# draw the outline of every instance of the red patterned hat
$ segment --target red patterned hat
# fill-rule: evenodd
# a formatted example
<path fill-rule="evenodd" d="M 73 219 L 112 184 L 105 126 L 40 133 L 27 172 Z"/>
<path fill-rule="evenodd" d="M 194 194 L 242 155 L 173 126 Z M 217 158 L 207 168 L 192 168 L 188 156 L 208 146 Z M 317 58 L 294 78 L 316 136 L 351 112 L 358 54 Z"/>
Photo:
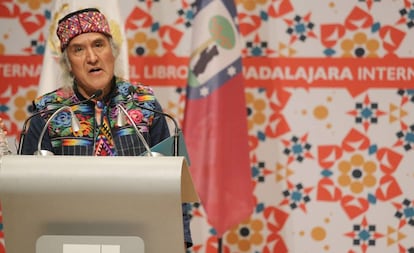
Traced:
<path fill-rule="evenodd" d="M 92 8 L 88 8 L 77 11 L 71 13 L 59 20 L 57 29 L 56 33 L 61 43 L 61 51 L 63 52 L 67 47 L 70 41 L 75 37 L 79 35 L 84 33 L 95 32 L 106 34 L 107 36 L 111 36 L 110 28 L 108 23 L 105 17 L 98 9 Z"/>

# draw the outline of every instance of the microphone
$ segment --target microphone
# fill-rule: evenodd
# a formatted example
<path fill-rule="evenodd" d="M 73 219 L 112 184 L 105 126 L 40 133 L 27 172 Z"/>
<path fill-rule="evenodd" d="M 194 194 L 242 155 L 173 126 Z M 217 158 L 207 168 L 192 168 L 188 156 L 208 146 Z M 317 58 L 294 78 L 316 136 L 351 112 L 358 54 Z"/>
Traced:
<path fill-rule="evenodd" d="M 38 155 L 45 156 L 54 154 L 50 151 L 41 149 L 41 144 L 46 131 L 50 123 L 61 111 L 65 110 L 69 110 L 71 115 L 71 119 L 72 131 L 76 132 L 80 130 L 80 123 L 77 118 L 72 109 L 71 106 L 62 106 L 53 113 L 46 122 L 39 137 L 38 143 L 37 146 L 37 151 L 33 154 Z"/>
<path fill-rule="evenodd" d="M 134 122 L 125 109 L 121 104 L 117 104 L 116 107 L 117 107 L 119 111 L 117 117 L 117 125 L 120 126 L 124 126 L 126 122 L 125 121 L 125 116 L 129 120 L 131 125 L 133 126 L 136 133 L 139 138 L 143 144 L 147 152 L 147 156 L 155 156 L 151 150 L 147 142 L 139 130 Z"/>
<path fill-rule="evenodd" d="M 60 106 L 60 107 L 52 109 L 38 111 L 27 118 L 23 124 L 22 130 L 20 135 L 18 148 L 17 150 L 17 154 L 21 155 L 22 153 L 23 143 L 26 133 L 27 135 L 27 131 L 26 129 L 28 124 L 31 120 L 34 117 L 38 116 L 38 115 L 47 113 L 47 114 L 56 112 L 58 110 L 62 107 L 66 107 L 64 106 Z M 68 107 L 70 107 L 81 104 L 85 103 L 91 100 L 101 96 L 104 92 L 100 89 L 96 91 L 90 96 L 90 97 L 84 100 L 68 105 Z"/>
<path fill-rule="evenodd" d="M 177 120 L 176 122 L 175 118 L 168 114 L 161 111 L 146 107 L 136 103 L 133 97 L 136 92 L 136 88 L 134 86 L 130 86 L 128 89 L 130 95 L 134 104 L 141 109 L 150 111 L 164 116 L 170 119 L 171 119 L 174 124 L 174 133 L 173 155 L 175 156 L 179 156 L 179 138 L 181 130 L 178 125 Z"/>

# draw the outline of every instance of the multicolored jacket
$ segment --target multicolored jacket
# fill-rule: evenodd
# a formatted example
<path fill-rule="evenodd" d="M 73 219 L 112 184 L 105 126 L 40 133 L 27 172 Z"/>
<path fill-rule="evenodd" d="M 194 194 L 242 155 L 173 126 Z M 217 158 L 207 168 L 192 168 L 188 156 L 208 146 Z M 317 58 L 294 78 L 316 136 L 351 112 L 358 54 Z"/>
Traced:
<path fill-rule="evenodd" d="M 170 135 L 167 123 L 164 117 L 148 110 L 142 110 L 137 105 L 161 111 L 163 110 L 155 97 L 153 91 L 149 87 L 141 85 L 134 85 L 122 79 L 114 78 L 111 92 L 103 100 L 96 103 L 92 101 L 80 102 L 87 100 L 77 90 L 75 85 L 73 91 L 66 91 L 61 88 L 37 98 L 34 102 L 35 113 L 45 111 L 32 119 L 23 143 L 22 154 L 32 154 L 36 151 L 40 136 L 46 122 L 56 110 L 63 106 L 69 106 L 79 121 L 81 128 L 76 132 L 72 131 L 71 118 L 71 112 L 69 108 L 61 111 L 53 117 L 48 125 L 48 129 L 42 140 L 42 149 L 51 151 L 57 155 L 105 155 L 134 156 L 142 154 L 147 150 L 139 138 L 135 129 L 127 119 L 124 126 L 117 125 L 117 118 L 120 111 L 117 105 L 122 105 L 150 146 L 155 145 Z M 136 91 L 132 98 L 129 92 L 130 86 L 134 87 Z M 107 142 L 100 145 L 96 145 L 99 142 Z"/>

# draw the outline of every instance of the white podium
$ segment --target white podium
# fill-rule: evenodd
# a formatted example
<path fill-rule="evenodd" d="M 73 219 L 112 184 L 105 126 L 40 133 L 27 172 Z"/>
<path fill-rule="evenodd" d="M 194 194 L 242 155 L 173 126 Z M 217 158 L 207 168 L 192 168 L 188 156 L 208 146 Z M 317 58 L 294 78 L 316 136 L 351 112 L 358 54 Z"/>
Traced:
<path fill-rule="evenodd" d="M 0 167 L 0 200 L 2 205 L 6 253 L 65 253 L 64 248 L 69 253 L 77 247 L 84 248 L 100 245 L 100 251 L 88 251 L 103 253 L 139 253 L 184 252 L 184 241 L 181 202 L 197 202 L 198 198 L 184 157 L 99 157 L 77 156 L 23 156 L 11 155 L 2 157 Z"/>

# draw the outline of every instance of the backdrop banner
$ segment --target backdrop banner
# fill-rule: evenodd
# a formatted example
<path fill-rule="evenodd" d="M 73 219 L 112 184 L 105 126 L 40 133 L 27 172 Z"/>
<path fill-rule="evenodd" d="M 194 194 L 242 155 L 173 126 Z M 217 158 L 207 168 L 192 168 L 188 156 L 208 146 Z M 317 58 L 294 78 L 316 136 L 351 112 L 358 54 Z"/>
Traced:
<path fill-rule="evenodd" d="M 234 198 L 253 196 L 253 204 L 240 212 L 240 206 L 226 201 L 215 204 L 235 213 L 249 213 L 232 225 L 218 228 L 209 216 L 208 202 L 195 203 L 189 208 L 194 245 L 188 252 L 205 253 L 262 252 L 266 253 L 339 252 L 355 253 L 414 252 L 414 190 L 412 186 L 414 157 L 414 17 L 413 0 L 381 1 L 302 1 L 298 0 L 232 1 L 199 0 L 161 1 L 25 1 L 2 0 L 0 6 L 0 116 L 5 120 L 10 146 L 14 150 L 24 120 L 30 115 L 32 99 L 53 87 L 58 87 L 62 81 L 54 70 L 59 55 L 50 44 L 58 16 L 68 7 L 65 3 L 73 2 L 74 8 L 101 7 L 104 13 L 110 15 L 119 43 L 123 43 L 127 65 L 123 65 L 123 75 L 133 81 L 151 85 L 166 112 L 176 117 L 181 127 L 191 120 L 203 120 L 194 133 L 184 134 L 185 140 L 196 143 L 203 137 L 207 144 L 220 143 L 209 151 L 189 151 L 191 165 L 195 166 L 191 156 L 220 160 L 213 153 L 224 147 L 233 154 L 232 163 L 248 161 L 247 170 L 241 166 L 219 178 L 219 187 L 211 183 L 204 191 L 208 194 L 224 194 L 223 188 L 244 177 L 248 178 L 239 186 Z M 190 98 L 204 99 L 216 87 L 230 87 L 222 97 L 201 110 L 185 113 Z M 236 28 L 240 34 L 239 50 L 220 58 L 228 52 L 220 46 L 227 43 L 224 29 Z M 204 10 L 209 10 L 209 20 L 224 22 L 217 26 L 197 20 Z M 207 172 L 196 181 L 196 189 L 214 178 Z M 0 253 L 5 252 L 2 217 L 0 210 Z M 223 76 L 239 73 L 231 86 L 223 85 Z M 224 138 L 247 130 L 247 138 L 229 141 Z M 189 80 L 199 80 L 193 85 L 206 84 L 203 89 L 188 89 Z M 235 62 L 236 53 L 240 60 L 239 69 L 225 68 Z M 215 78 L 201 74 L 203 69 L 208 73 L 222 73 Z M 43 61 L 50 55 L 54 62 L 49 65 Z M 198 79 L 189 79 L 196 71 Z M 247 126 L 233 123 L 247 121 Z M 194 64 L 200 56 L 205 60 Z M 200 25 L 208 29 L 200 32 Z M 224 30 L 215 30 L 211 27 L 220 27 Z M 118 19 L 111 15 L 119 13 Z"/>

